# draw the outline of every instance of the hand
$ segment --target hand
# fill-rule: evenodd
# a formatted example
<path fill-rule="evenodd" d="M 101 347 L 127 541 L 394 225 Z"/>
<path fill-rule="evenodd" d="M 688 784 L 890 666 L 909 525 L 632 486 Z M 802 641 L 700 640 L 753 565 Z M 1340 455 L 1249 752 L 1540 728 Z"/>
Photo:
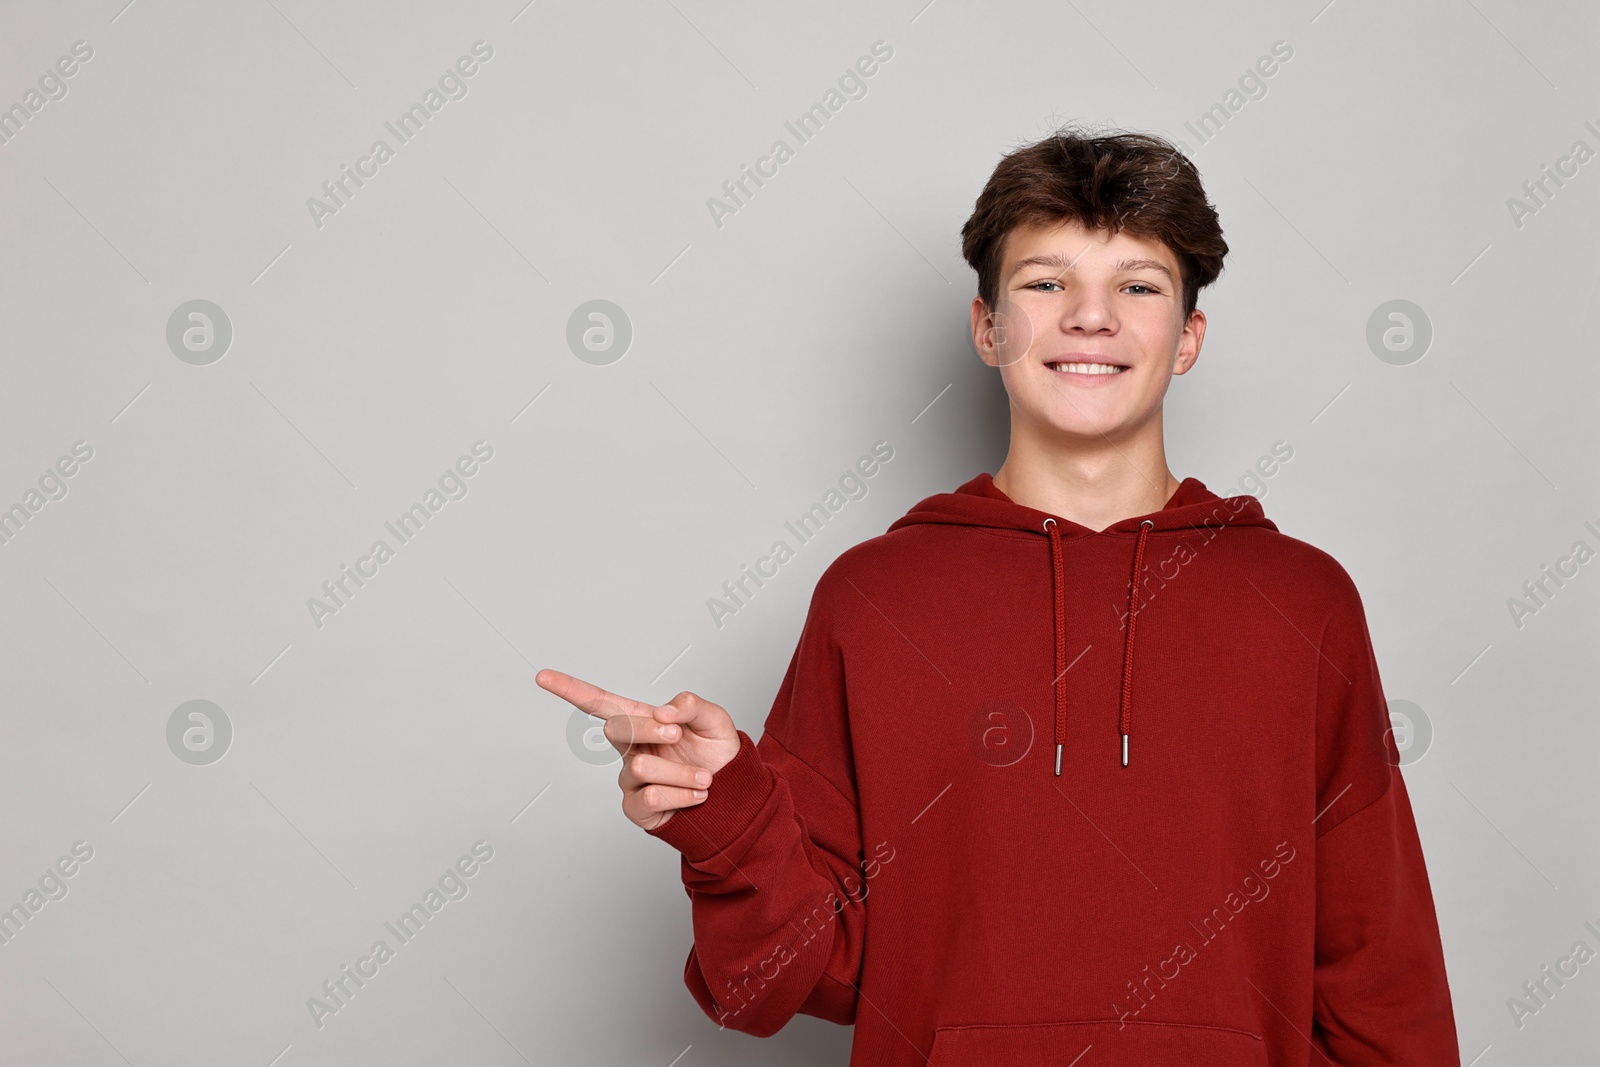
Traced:
<path fill-rule="evenodd" d="M 656 706 L 618 696 L 579 679 L 548 668 L 536 673 L 536 684 L 587 713 L 605 720 L 603 733 L 624 758 L 618 781 L 623 793 L 623 813 L 642 829 L 653 830 L 669 820 L 674 810 L 699 804 L 705 799 L 715 773 L 735 757 L 740 743 L 733 720 L 725 709 L 690 692 L 681 692 L 664 705 Z"/>

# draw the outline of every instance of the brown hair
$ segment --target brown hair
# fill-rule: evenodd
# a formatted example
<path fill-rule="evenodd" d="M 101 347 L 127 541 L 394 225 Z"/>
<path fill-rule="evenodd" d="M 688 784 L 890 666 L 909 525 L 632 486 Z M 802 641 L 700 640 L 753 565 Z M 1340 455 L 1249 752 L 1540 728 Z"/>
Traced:
<path fill-rule="evenodd" d="M 1183 288 L 1183 315 L 1185 322 L 1196 305 L 1199 290 L 1217 279 L 1228 251 L 1215 210 L 1207 198 L 1195 167 L 1173 144 L 1158 136 L 1126 132 L 1089 137 L 1065 125 L 1046 138 L 1005 155 L 989 178 L 961 232 L 963 257 L 978 275 L 978 294 L 987 308 L 996 307 L 1005 238 L 1016 226 L 1052 225 L 1071 220 L 1085 227 L 1161 241 L 1177 256 Z"/>

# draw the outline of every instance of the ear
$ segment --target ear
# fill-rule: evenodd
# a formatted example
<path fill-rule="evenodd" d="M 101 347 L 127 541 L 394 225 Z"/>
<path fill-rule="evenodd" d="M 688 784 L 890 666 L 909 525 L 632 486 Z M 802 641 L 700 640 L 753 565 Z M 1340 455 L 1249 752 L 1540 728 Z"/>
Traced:
<path fill-rule="evenodd" d="M 974 296 L 971 307 L 971 325 L 973 346 L 981 360 L 987 365 L 993 367 L 998 366 L 998 355 L 995 336 L 996 325 L 991 312 L 987 308 L 980 296 Z"/>
<path fill-rule="evenodd" d="M 1198 360 L 1206 326 L 1205 314 L 1197 308 L 1189 315 L 1189 320 L 1179 338 L 1175 356 L 1173 374 L 1180 375 L 1188 372 Z"/>

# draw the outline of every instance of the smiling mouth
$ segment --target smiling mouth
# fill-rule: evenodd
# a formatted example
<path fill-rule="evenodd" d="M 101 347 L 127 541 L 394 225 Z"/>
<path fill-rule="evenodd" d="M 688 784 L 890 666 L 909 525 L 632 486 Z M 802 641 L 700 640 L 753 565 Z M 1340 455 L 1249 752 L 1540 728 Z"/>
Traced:
<path fill-rule="evenodd" d="M 1113 375 L 1130 369 L 1123 365 L 1100 363 L 1053 361 L 1046 364 L 1048 368 L 1057 373 L 1075 373 L 1095 375 Z"/>

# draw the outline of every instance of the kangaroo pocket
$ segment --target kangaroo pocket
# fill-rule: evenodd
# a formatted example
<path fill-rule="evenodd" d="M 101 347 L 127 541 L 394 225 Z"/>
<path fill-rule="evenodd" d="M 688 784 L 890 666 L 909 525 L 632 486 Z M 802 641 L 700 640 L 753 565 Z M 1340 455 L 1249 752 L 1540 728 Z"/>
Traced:
<path fill-rule="evenodd" d="M 1261 1036 L 1239 1029 L 1204 1025 L 1143 1021 L 1123 1023 L 1113 1019 L 1034 1024 L 937 1026 L 928 1067 L 1200 1067 L 1269 1067 Z"/>

